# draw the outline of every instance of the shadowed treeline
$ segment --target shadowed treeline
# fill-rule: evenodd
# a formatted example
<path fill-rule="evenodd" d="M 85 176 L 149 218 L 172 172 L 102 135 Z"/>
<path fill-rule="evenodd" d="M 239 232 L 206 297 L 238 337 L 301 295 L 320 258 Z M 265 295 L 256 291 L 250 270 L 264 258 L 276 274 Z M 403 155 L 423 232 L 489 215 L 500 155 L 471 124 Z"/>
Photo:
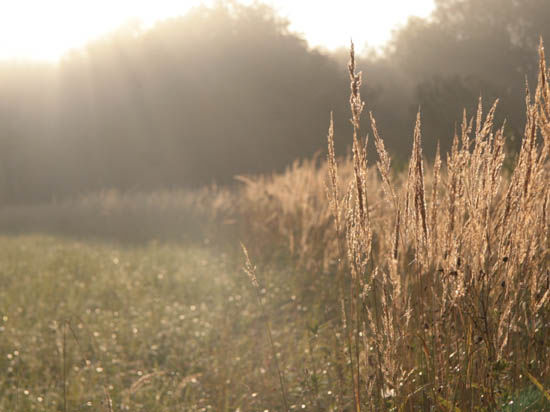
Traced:
<path fill-rule="evenodd" d="M 131 23 L 80 50 L 67 54 L 58 65 L 1 62 L 0 67 L 0 201 L 4 204 L 36 203 L 109 188 L 145 191 L 231 182 L 235 174 L 256 173 L 280 170 L 298 157 L 307 157 L 323 149 L 330 110 L 334 110 L 340 136 L 349 136 L 346 89 L 347 73 L 339 56 L 309 49 L 305 41 L 288 30 L 287 22 L 278 18 L 270 8 L 261 5 L 241 6 L 231 2 L 221 2 L 213 8 L 197 8 L 182 17 L 167 20 L 146 31 Z M 438 139 L 444 151 L 449 147 L 455 123 L 464 107 L 473 108 L 480 93 L 488 100 L 498 96 L 502 99 L 499 113 L 508 116 L 508 136 L 522 136 L 524 75 L 533 80 L 537 63 L 533 57 L 540 34 L 549 38 L 550 3 L 543 0 L 439 0 L 431 20 L 413 19 L 395 34 L 383 55 L 365 54 L 358 66 L 363 67 L 369 88 L 363 91 L 369 109 L 374 109 L 388 148 L 398 160 L 407 158 L 415 113 L 422 107 L 426 154 L 432 156 Z"/>
<path fill-rule="evenodd" d="M 287 32 L 285 23 L 280 21 L 266 7 L 244 7 L 233 5 L 195 9 L 185 16 L 164 21 L 146 32 L 131 24 L 66 56 L 57 68 L 3 65 L 2 94 L 6 105 L 2 109 L 2 174 L 1 191 L 5 201 L 25 202 L 113 187 L 122 190 L 201 185 L 216 180 L 227 183 L 235 173 L 258 172 L 279 168 L 299 156 L 309 155 L 318 149 L 325 133 L 327 114 L 334 103 L 334 96 L 340 94 L 345 103 L 345 82 L 338 83 L 339 72 L 345 73 L 328 57 L 308 50 L 305 41 Z"/>

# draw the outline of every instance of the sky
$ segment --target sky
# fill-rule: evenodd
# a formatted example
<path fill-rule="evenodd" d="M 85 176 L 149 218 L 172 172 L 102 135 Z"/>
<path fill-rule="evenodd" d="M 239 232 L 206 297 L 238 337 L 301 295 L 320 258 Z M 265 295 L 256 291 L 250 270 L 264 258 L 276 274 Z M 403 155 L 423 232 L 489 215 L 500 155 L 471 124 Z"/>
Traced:
<path fill-rule="evenodd" d="M 81 47 L 89 41 L 113 30 L 130 20 L 138 19 L 147 27 L 162 19 L 183 14 L 190 8 L 202 3 L 211 4 L 209 0 L 72 0 L 0 0 L 0 59 L 23 59 L 57 61 L 68 50 Z M 380 47 L 390 38 L 392 30 L 405 23 L 410 15 L 427 17 L 434 7 L 433 0 L 276 0 L 263 0 L 270 5 L 281 15 L 289 19 L 291 30 L 301 34 L 314 47 L 320 46 L 329 49 L 347 47 L 352 37 L 359 50 L 367 44 L 371 47 Z M 253 0 L 240 0 L 248 5 Z"/>

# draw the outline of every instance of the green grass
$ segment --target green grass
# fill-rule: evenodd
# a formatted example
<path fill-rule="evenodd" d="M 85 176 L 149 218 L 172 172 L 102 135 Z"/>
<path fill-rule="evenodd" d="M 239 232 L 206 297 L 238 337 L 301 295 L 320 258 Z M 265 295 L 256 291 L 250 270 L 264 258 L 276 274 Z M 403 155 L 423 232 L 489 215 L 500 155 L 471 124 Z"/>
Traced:
<path fill-rule="evenodd" d="M 546 411 L 550 410 L 550 401 L 546 400 L 542 393 L 534 386 L 529 386 L 524 389 L 519 391 L 515 396 L 511 396 L 504 402 L 505 406 L 499 411 L 504 412 L 531 412 Z"/>
<path fill-rule="evenodd" d="M 0 238 L 0 371 L 0 407 L 1 411 L 63 411 L 108 410 L 105 389 L 113 403 L 113 410 L 171 411 L 176 410 L 281 410 L 278 380 L 265 333 L 265 323 L 254 301 L 250 284 L 241 268 L 242 256 L 202 246 L 183 246 L 154 243 L 139 247 L 124 247 L 106 243 L 79 242 L 60 238 L 32 235 Z M 279 359 L 284 368 L 293 409 L 331 409 L 336 402 L 345 403 L 346 395 L 338 398 L 338 356 L 334 349 L 340 345 L 331 323 L 332 314 L 324 309 L 322 300 L 312 295 L 292 270 L 259 269 L 258 274 L 267 311 L 269 315 Z"/>

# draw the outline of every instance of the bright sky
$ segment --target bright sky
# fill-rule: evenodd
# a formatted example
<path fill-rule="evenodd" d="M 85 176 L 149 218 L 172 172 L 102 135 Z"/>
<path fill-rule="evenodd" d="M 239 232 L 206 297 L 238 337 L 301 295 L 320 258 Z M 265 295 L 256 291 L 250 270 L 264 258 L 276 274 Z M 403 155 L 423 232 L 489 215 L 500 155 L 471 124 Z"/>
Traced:
<path fill-rule="evenodd" d="M 66 51 L 83 46 L 87 41 L 115 29 L 128 20 L 137 18 L 147 25 L 152 25 L 156 20 L 183 14 L 191 7 L 203 3 L 210 4 L 209 0 L 0 0 L 0 59 L 29 59 L 54 61 L 60 58 Z M 350 38 L 353 38 L 359 50 L 367 43 L 371 46 L 380 46 L 389 39 L 391 32 L 397 25 L 404 24 L 410 15 L 427 17 L 433 8 L 433 0 L 264 0 L 290 21 L 292 30 L 302 34 L 312 46 L 320 46 L 331 49 L 349 45 Z M 244 3 L 251 3 L 251 0 L 240 0 Z"/>

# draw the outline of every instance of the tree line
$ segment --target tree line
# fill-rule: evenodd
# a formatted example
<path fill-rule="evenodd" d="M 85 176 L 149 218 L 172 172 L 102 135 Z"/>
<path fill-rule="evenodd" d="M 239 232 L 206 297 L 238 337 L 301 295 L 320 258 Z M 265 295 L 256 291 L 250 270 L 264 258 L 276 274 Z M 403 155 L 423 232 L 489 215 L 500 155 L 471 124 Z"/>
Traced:
<path fill-rule="evenodd" d="M 183 16 L 167 19 L 146 30 L 132 22 L 81 49 L 66 54 L 58 64 L 0 62 L 0 203 L 5 204 L 32 203 L 110 188 L 126 191 L 198 186 L 211 183 L 230 184 L 235 174 L 264 173 L 282 169 L 296 158 L 311 156 L 324 148 L 330 111 L 334 112 L 338 140 L 349 141 L 348 78 L 345 53 L 314 50 L 268 7 L 260 4 L 248 6 L 228 1 L 209 7 L 198 7 Z M 413 18 L 396 32 L 382 53 L 364 52 L 358 65 L 364 72 L 367 109 L 374 111 L 388 148 L 399 162 L 408 156 L 414 118 L 419 107 L 422 112 L 426 155 L 433 155 L 438 140 L 446 151 L 463 107 L 472 111 L 480 94 L 489 105 L 496 96 L 501 97 L 501 115 L 506 117 L 511 150 L 518 146 L 523 123 L 525 78 L 534 83 L 539 35 L 550 39 L 550 3 L 545 0 L 437 0 L 435 12 L 427 19 Z"/>

